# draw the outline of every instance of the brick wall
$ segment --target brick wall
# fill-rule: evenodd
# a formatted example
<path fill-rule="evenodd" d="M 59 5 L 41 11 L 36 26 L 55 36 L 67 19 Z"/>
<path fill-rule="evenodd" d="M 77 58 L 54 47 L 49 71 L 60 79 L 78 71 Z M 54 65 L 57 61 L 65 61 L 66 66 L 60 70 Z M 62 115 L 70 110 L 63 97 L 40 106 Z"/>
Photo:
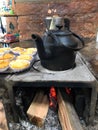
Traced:
<path fill-rule="evenodd" d="M 32 3 L 34 2 L 15 3 L 14 8 L 14 12 L 19 16 L 16 18 L 7 18 L 8 24 L 12 19 L 13 24 L 15 24 L 16 31 L 19 31 L 20 35 L 20 40 L 31 39 L 31 34 L 33 33 L 37 33 L 41 35 L 42 35 L 45 29 L 44 18 L 47 16 L 54 16 L 52 15 L 57 14 L 60 16 L 69 18 L 71 22 L 71 30 L 85 38 L 89 38 L 90 39 L 95 38 L 96 34 L 96 29 L 98 26 L 98 0 L 77 0 L 67 0 L 59 2 L 61 1 L 54 0 L 57 2 L 50 2 Z"/>

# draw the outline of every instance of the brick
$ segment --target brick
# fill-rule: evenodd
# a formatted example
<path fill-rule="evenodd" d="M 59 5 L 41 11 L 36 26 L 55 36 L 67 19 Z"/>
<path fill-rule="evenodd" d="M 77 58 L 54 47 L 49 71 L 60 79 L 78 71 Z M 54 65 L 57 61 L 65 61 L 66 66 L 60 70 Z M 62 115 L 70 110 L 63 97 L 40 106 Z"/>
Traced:
<path fill-rule="evenodd" d="M 17 15 L 19 15 L 18 19 L 12 21 L 15 25 L 16 32 L 18 30 L 21 35 L 21 39 L 25 40 L 25 38 L 28 39 L 32 36 L 29 36 L 33 33 L 37 33 L 41 35 L 43 35 L 46 25 L 45 27 L 44 18 L 47 16 L 54 16 L 52 15 L 57 14 L 60 16 L 65 17 L 69 17 L 69 18 L 71 22 L 71 30 L 82 36 L 85 38 L 94 38 L 96 34 L 95 32 L 97 27 L 98 27 L 98 0 L 80 0 L 82 1 L 76 0 L 67 0 L 65 1 L 55 0 L 51 2 L 48 2 L 50 3 L 43 1 L 45 2 L 37 3 L 32 2 L 16 3 L 14 6 L 14 10 Z M 16 20 L 17 22 L 17 23 L 15 22 Z M 12 20 L 11 18 L 10 20 Z"/>

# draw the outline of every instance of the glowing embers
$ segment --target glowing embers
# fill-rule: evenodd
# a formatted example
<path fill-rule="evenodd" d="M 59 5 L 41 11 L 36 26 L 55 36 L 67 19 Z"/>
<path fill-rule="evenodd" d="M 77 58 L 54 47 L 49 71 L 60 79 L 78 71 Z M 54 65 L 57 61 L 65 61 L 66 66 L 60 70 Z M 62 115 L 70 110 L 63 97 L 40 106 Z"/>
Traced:
<path fill-rule="evenodd" d="M 49 104 L 50 108 L 55 109 L 57 109 L 57 95 L 56 90 L 54 86 L 53 85 L 50 89 L 49 97 L 50 103 Z"/>

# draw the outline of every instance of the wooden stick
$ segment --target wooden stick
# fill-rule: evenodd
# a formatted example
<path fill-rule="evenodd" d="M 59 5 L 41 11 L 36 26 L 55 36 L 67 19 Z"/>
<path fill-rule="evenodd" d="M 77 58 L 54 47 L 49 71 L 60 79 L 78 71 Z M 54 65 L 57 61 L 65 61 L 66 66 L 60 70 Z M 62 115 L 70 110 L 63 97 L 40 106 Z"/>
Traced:
<path fill-rule="evenodd" d="M 37 92 L 37 94 L 36 94 L 34 99 L 29 108 L 27 111 L 27 114 L 31 122 L 39 127 L 41 127 L 43 124 L 47 115 L 49 106 L 49 102 L 48 98 L 46 94 L 43 93 L 45 92 L 39 91 L 41 92 Z"/>
<path fill-rule="evenodd" d="M 64 118 L 67 130 L 73 130 L 72 126 L 71 125 L 70 120 L 68 115 L 68 111 L 67 111 L 65 103 L 61 95 L 60 91 L 58 91 L 58 97 L 59 111 L 61 111 L 62 111 Z M 63 120 L 59 121 L 62 122 L 62 121 Z M 60 110 L 60 109 L 61 109 L 62 110 Z"/>
<path fill-rule="evenodd" d="M 83 129 L 80 123 L 79 119 L 73 106 L 72 103 L 71 103 L 67 100 L 66 99 L 66 93 L 64 92 L 60 92 L 58 89 L 58 93 L 57 96 L 58 94 L 57 100 L 58 98 L 58 106 L 59 108 L 58 113 L 62 128 L 62 130 L 83 130 Z"/>
<path fill-rule="evenodd" d="M 4 108 L 2 100 L 0 100 L 0 130 L 8 130 L 7 120 L 6 117 Z"/>

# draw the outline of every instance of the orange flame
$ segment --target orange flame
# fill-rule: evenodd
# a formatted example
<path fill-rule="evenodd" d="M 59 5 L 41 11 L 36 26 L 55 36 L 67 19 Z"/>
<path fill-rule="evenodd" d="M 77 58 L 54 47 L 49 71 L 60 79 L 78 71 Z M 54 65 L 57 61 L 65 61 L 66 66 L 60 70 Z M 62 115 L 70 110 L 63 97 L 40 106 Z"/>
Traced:
<path fill-rule="evenodd" d="M 50 107 L 55 108 L 56 108 L 57 104 L 57 96 L 56 91 L 53 85 L 50 89 L 50 95 L 49 93 L 50 101 L 50 105 L 49 103 Z"/>

